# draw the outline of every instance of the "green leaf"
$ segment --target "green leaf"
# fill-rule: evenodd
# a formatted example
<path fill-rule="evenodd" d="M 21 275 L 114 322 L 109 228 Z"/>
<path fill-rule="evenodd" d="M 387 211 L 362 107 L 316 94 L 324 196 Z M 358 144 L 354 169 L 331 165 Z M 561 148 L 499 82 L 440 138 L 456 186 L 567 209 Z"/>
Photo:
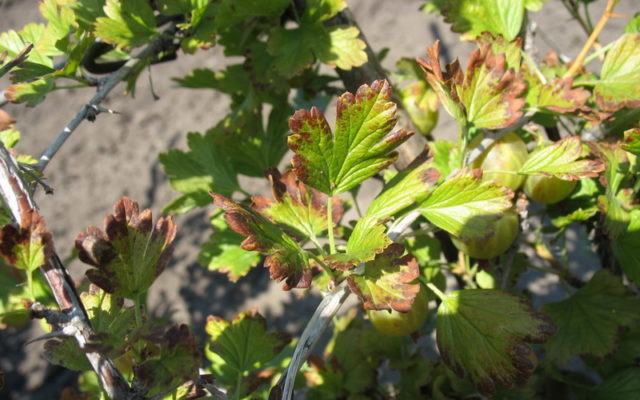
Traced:
<path fill-rule="evenodd" d="M 35 211 L 22 213 L 20 227 L 16 227 L 13 225 L 5 225 L 0 232 L 0 254 L 6 262 L 16 267 L 25 271 L 30 275 L 33 271 L 46 264 L 53 251 L 53 241 L 51 233 L 46 230 L 44 218 Z"/>
<path fill-rule="evenodd" d="M 624 131 L 624 143 L 621 148 L 637 156 L 640 155 L 640 128 L 635 128 Z"/>
<path fill-rule="evenodd" d="M 105 17 L 98 17 L 95 23 L 95 34 L 107 43 L 113 44 L 120 48 L 125 47 L 136 47 L 150 42 L 157 34 L 155 17 L 152 9 L 147 0 L 132 0 L 123 2 L 116 0 L 107 0 L 104 9 Z"/>
<path fill-rule="evenodd" d="M 216 23 L 219 28 L 226 28 L 239 23 L 245 22 L 254 18 L 260 18 L 271 19 L 278 18 L 291 3 L 287 0 L 275 0 L 271 1 L 253 0 L 223 0 L 219 2 L 216 18 Z"/>
<path fill-rule="evenodd" d="M 241 244 L 243 236 L 231 230 L 222 217 L 224 213 L 217 213 L 211 219 L 211 223 L 214 229 L 208 242 L 204 244 L 198 257 L 199 262 L 212 270 L 225 273 L 231 282 L 235 282 L 239 279 L 247 274 L 251 268 L 256 266 L 260 260 L 260 255 L 254 252 L 250 252 L 242 249 Z"/>
<path fill-rule="evenodd" d="M 153 396 L 168 390 L 174 390 L 177 386 L 197 377 L 200 364 L 200 354 L 193 334 L 185 324 L 171 326 L 160 338 L 153 340 L 149 347 L 144 353 L 154 355 L 147 358 L 133 369 L 135 378 L 146 390 L 147 395 Z"/>
<path fill-rule="evenodd" d="M 208 0 L 157 0 L 157 7 L 160 12 L 165 15 L 191 14 L 192 12 L 202 8 L 206 7 L 209 2 Z"/>
<path fill-rule="evenodd" d="M 24 103 L 28 106 L 34 106 L 42 102 L 48 93 L 54 89 L 54 79 L 50 77 L 45 78 L 41 78 L 34 81 L 19 83 L 9 87 L 4 92 L 4 97 L 9 101 L 15 103 Z"/>
<path fill-rule="evenodd" d="M 91 32 L 97 19 L 101 17 L 106 17 L 104 10 L 105 0 L 84 0 L 71 3 L 69 6 L 74 12 L 78 23 L 81 28 L 86 31 Z"/>
<path fill-rule="evenodd" d="M 393 179 L 386 184 L 383 191 L 372 202 L 366 212 L 366 216 L 378 219 L 383 219 L 393 216 L 400 211 L 425 199 L 432 191 L 440 176 L 440 174 L 437 169 L 433 168 L 433 158 L 425 161 L 412 168 L 408 168 L 395 175 Z"/>
<path fill-rule="evenodd" d="M 544 83 L 540 82 L 537 76 L 532 74 L 527 74 L 529 87 L 527 94 L 527 107 L 536 109 L 542 112 L 547 112 L 561 114 L 574 112 L 584 107 L 591 95 L 589 91 L 581 87 L 573 88 L 573 80 L 570 78 L 555 78 Z"/>
<path fill-rule="evenodd" d="M 460 149 L 452 141 L 446 140 L 436 140 L 427 144 L 434 155 L 433 162 L 434 160 L 434 167 L 439 171 L 441 180 L 448 176 L 454 170 L 458 168 L 461 164 L 461 157 L 462 155 Z"/>
<path fill-rule="evenodd" d="M 587 154 L 579 136 L 571 136 L 563 139 L 550 145 L 543 146 L 533 151 L 518 172 L 519 174 L 530 175 L 537 175 L 554 176 L 557 178 L 565 180 L 577 180 L 589 177 L 597 177 L 599 172 L 603 171 L 605 168 L 604 164 L 599 160 L 577 160 Z"/>
<path fill-rule="evenodd" d="M 614 240 L 611 241 L 613 252 L 616 259 L 627 277 L 633 281 L 636 285 L 640 285 L 640 249 L 638 245 L 640 242 L 640 210 L 637 209 L 630 212 L 630 221 L 625 232 Z"/>
<path fill-rule="evenodd" d="M 625 25 L 624 32 L 627 33 L 640 33 L 640 13 L 636 13 L 633 18 L 631 18 L 626 26 Z"/>
<path fill-rule="evenodd" d="M 325 45 L 316 49 L 315 53 L 319 60 L 325 64 L 345 70 L 349 70 L 354 67 L 359 67 L 366 63 L 368 59 L 366 52 L 365 54 L 366 43 L 359 38 L 360 32 L 357 27 L 353 26 L 345 27 L 335 26 L 328 28 L 328 40 Z"/>
<path fill-rule="evenodd" d="M 624 107 L 633 108 L 640 107 L 640 87 L 637 83 L 640 79 L 640 33 L 627 33 L 618 39 L 613 46 L 607 53 L 603 62 L 600 77 L 594 88 L 594 96 L 599 107 L 605 111 L 612 112 Z"/>
<path fill-rule="evenodd" d="M 333 268 L 340 269 L 348 269 L 362 262 L 373 260 L 376 255 L 384 251 L 392 242 L 385 233 L 386 227 L 382 221 L 374 217 L 362 217 L 357 223 L 347 242 L 346 256 L 338 257 L 341 255 L 333 255 L 329 257 Z"/>
<path fill-rule="evenodd" d="M 411 283 L 419 277 L 418 264 L 413 256 L 409 254 L 402 256 L 405 246 L 395 243 L 390 245 L 372 261 L 366 262 L 363 275 L 352 274 L 347 278 L 349 286 L 354 293 L 363 300 L 365 310 L 395 310 L 401 312 L 406 312 L 410 311 L 415 297 L 421 288 L 419 283 Z"/>
<path fill-rule="evenodd" d="M 288 290 L 294 287 L 299 288 L 308 288 L 311 283 L 311 272 L 307 254 L 302 249 L 293 239 L 274 224 L 252 209 L 243 206 L 219 194 L 212 193 L 216 205 L 225 211 L 225 219 L 231 229 L 238 233 L 247 237 L 241 244 L 242 248 L 248 251 L 257 251 L 267 255 L 264 262 L 264 266 L 270 269 L 271 278 L 279 281 L 284 280 L 283 289 Z"/>
<path fill-rule="evenodd" d="M 589 400 L 625 400 L 640 397 L 640 371 L 636 368 L 629 368 L 624 370 L 623 370 L 606 379 L 592 391 L 589 392 Z"/>
<path fill-rule="evenodd" d="M 46 39 L 51 42 L 55 50 L 53 50 L 61 53 L 57 55 L 64 54 L 66 47 L 59 41 L 64 41 L 70 33 L 74 32 L 76 24 L 75 19 L 75 14 L 70 7 L 74 0 L 44 0 L 39 6 L 41 14 L 48 22 L 45 35 Z M 57 54 L 48 54 L 52 56 Z"/>
<path fill-rule="evenodd" d="M 328 229 L 327 216 L 327 196 L 317 190 L 307 188 L 302 182 L 298 181 L 292 170 L 287 170 L 282 176 L 277 169 L 271 169 L 266 173 L 272 185 L 272 192 L 275 200 L 259 196 L 252 197 L 253 208 L 294 236 L 304 241 L 309 239 L 316 240 L 316 236 Z M 335 195 L 332 199 L 332 219 L 334 225 L 341 219 L 343 210 L 342 201 Z"/>
<path fill-rule="evenodd" d="M 502 291 L 495 290 L 468 289 L 450 293 L 443 298 L 437 313 L 437 345 L 444 362 L 459 376 L 467 376 L 482 394 L 490 396 L 495 393 L 496 384 L 508 387 L 524 384 L 533 373 L 537 362 L 535 353 L 528 343 L 543 343 L 555 331 L 552 323 L 544 316 L 533 311 L 529 305 L 522 299 Z"/>
<path fill-rule="evenodd" d="M 375 81 L 371 86 L 361 85 L 356 94 L 344 93 L 338 100 L 335 132 L 333 136 L 324 115 L 315 107 L 310 110 L 298 110 L 290 120 L 289 124 L 293 134 L 289 137 L 288 146 L 296 153 L 292 161 L 295 173 L 306 184 L 330 195 L 344 192 L 356 186 L 366 179 L 374 175 L 395 161 L 397 154 L 391 151 L 408 139 L 412 133 L 403 129 L 389 134 L 396 122 L 396 105 L 390 101 L 391 89 L 387 81 Z"/>
<path fill-rule="evenodd" d="M 0 131 L 0 142 L 6 147 L 4 148 L 10 149 L 14 147 L 19 141 L 21 136 L 20 132 L 12 126 L 10 128 Z"/>
<path fill-rule="evenodd" d="M 275 358 L 290 341 L 287 333 L 268 331 L 265 319 L 258 313 L 254 311 L 248 311 L 238 314 L 230 323 L 216 316 L 208 316 L 205 329 L 211 343 L 205 350 L 206 357 L 211 361 L 211 369 L 218 380 L 229 388 L 227 395 L 231 398 L 243 398 L 248 395 L 246 381 L 251 373 L 264 367 L 267 363 Z"/>
<path fill-rule="evenodd" d="M 87 278 L 108 293 L 136 301 L 146 292 L 158 276 L 168 265 L 173 249 L 172 243 L 176 234 L 176 227 L 171 217 L 160 218 L 153 227 L 151 210 L 147 209 L 140 213 L 137 202 L 124 197 L 115 204 L 113 214 L 105 216 L 104 233 L 92 225 L 76 236 L 75 243 L 79 258 L 83 262 L 93 267 L 86 271 Z"/>
<path fill-rule="evenodd" d="M 536 0 L 432 0 L 427 4 L 426 11 L 439 11 L 444 17 L 446 22 L 450 23 L 452 31 L 462 33 L 462 40 L 470 40 L 486 31 L 503 36 L 509 40 L 514 39 L 520 31 L 523 22 L 525 5 L 530 9 L 535 10 L 539 8 Z"/>
<path fill-rule="evenodd" d="M 420 207 L 420 212 L 433 224 L 459 238 L 476 240 L 484 238 L 491 231 L 493 226 L 506 210 L 512 207 L 511 200 L 513 193 L 509 188 L 500 185 L 494 181 L 481 182 L 481 170 L 464 171 L 446 181 L 436 188 Z"/>
<path fill-rule="evenodd" d="M 214 145 L 214 132 L 209 132 L 205 135 L 193 132 L 188 134 L 187 139 L 189 148 L 188 152 L 174 149 L 159 155 L 160 160 L 169 176 L 169 182 L 174 189 L 185 194 L 190 200 L 186 205 L 203 206 L 210 203 L 211 199 L 208 193 L 213 190 L 226 195 L 230 195 L 239 189 L 236 174 L 230 166 L 230 161 L 227 155 Z M 165 208 L 165 212 L 179 210 L 175 203 L 170 207 Z M 183 207 L 178 211 L 188 211 L 189 207 Z M 184 205 L 187 199 L 182 199 L 180 204 Z"/>
<path fill-rule="evenodd" d="M 603 357 L 611 353 L 615 347 L 619 329 L 624 326 L 628 326 L 640 320 L 640 316 L 637 311 L 640 306 L 640 300 L 623 285 L 619 279 L 606 270 L 599 270 L 586 285 L 566 300 L 556 303 L 549 303 L 543 306 L 542 312 L 550 316 L 557 326 L 557 333 L 545 345 L 548 357 L 560 363 L 567 363 L 572 355 L 583 355 L 587 354 L 597 357 Z"/>

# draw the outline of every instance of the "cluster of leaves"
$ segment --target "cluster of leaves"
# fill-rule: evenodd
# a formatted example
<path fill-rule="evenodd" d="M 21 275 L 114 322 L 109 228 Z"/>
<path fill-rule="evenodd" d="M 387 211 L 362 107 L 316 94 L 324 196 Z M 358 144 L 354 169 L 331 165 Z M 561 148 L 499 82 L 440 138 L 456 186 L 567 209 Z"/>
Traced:
<path fill-rule="evenodd" d="M 371 319 L 380 314 L 401 322 L 416 314 L 421 293 L 431 302 L 413 338 L 435 334 L 440 357 L 424 357 L 424 341 L 384 336 L 355 311 L 337 320 L 323 358 L 313 356 L 297 383 L 312 398 L 400 398 L 490 396 L 540 398 L 560 390 L 568 397 L 608 398 L 640 393 L 636 361 L 638 354 L 640 265 L 640 210 L 635 200 L 640 189 L 637 157 L 640 153 L 640 36 L 637 16 L 618 38 L 591 57 L 603 56 L 599 73 L 572 67 L 552 52 L 539 63 L 522 47 L 527 13 L 542 8 L 543 0 L 465 0 L 429 2 L 424 9 L 441 13 L 461 37 L 477 44 L 464 69 L 458 60 L 442 68 L 438 42 L 428 48 L 425 59 L 398 61 L 397 81 L 412 81 L 399 91 L 401 104 L 422 134 L 431 133 L 440 103 L 460 127 L 457 141 L 430 140 L 426 150 L 405 169 L 391 171 L 399 148 L 414 132 L 395 128 L 399 112 L 388 80 L 376 80 L 337 97 L 333 129 L 324 115 L 336 78 L 318 73 L 320 63 L 346 70 L 369 61 L 357 27 L 336 24 L 346 4 L 343 0 L 273 1 L 157 1 L 155 10 L 146 2 L 49 0 L 40 6 L 47 22 L 0 35 L 0 49 L 13 57 L 29 42 L 44 37 L 12 75 L 15 84 L 7 91 L 10 100 L 37 104 L 61 77 L 91 85 L 80 66 L 96 38 L 115 46 L 109 57 L 127 57 L 133 48 L 173 35 L 183 52 L 223 45 L 225 55 L 243 58 L 219 71 L 199 69 L 176 81 L 184 87 L 214 89 L 231 96 L 230 114 L 205 133 L 188 133 L 188 151 L 173 149 L 159 156 L 172 185 L 181 195 L 164 209 L 175 214 L 214 203 L 219 209 L 211 217 L 213 234 L 200 253 L 199 262 L 238 281 L 261 263 L 285 290 L 315 288 L 328 291 L 345 281 Z M 160 327 L 144 313 L 145 294 L 168 263 L 176 230 L 171 218 L 162 218 L 153 226 L 149 210 L 141 212 L 133 201 L 123 198 L 105 220 L 104 232 L 92 226 L 75 239 L 80 259 L 91 266 L 86 276 L 95 286 L 81 296 L 96 331 L 89 345 L 112 358 L 128 379 L 142 385 L 148 395 L 201 396 L 201 382 L 194 382 L 201 361 L 193 335 L 186 326 Z M 232 322 L 212 316 L 206 321 L 208 371 L 232 398 L 265 398 L 288 362 L 293 343 L 287 335 L 267 331 L 265 319 L 253 311 L 238 314 Z M 35 214 L 19 225 L 3 227 L 1 253 L 16 269 L 3 268 L 2 282 L 13 296 L 28 297 L 14 287 L 18 278 L 27 277 L 30 301 L 39 300 L 37 281 L 31 279 L 33 271 L 47 262 L 49 236 L 40 217 Z M 556 275 L 567 292 L 564 299 L 534 310 L 519 278 L 532 268 Z M 589 280 L 580 279 L 564 256 L 570 231 L 590 235 L 601 262 Z M 74 341 L 64 338 L 47 342 L 47 357 L 53 362 L 84 371 L 89 367 Z M 249 195 L 238 176 L 268 177 L 273 198 Z M 383 187 L 364 211 L 356 201 L 359 188 L 367 179 L 380 179 Z M 29 316 L 7 296 L 0 298 L 0 324 Z M 492 159 L 492 150 L 516 140 L 520 153 L 500 153 L 505 160 Z M 346 193 L 353 195 L 358 221 L 345 223 Z M 498 257 L 472 253 L 469 246 L 487 250 L 502 240 Z M 401 379 L 384 384 L 377 375 L 390 369 L 400 371 Z M 585 368 L 570 374 L 566 364 L 579 356 Z M 282 172 L 277 168 L 288 150 L 292 151 L 291 167 Z M 98 384 L 82 374 L 80 388 L 89 392 Z M 3 129 L 2 143 L 15 144 L 15 134 Z M 500 226 L 516 221 L 508 240 Z M 68 55 L 65 65 L 54 66 L 53 56 Z M 503 175 L 516 176 L 515 184 L 501 179 Z M 508 130 L 514 139 L 499 141 Z M 173 29 L 159 31 L 168 20 Z M 539 256 L 528 258 L 525 247 Z"/>

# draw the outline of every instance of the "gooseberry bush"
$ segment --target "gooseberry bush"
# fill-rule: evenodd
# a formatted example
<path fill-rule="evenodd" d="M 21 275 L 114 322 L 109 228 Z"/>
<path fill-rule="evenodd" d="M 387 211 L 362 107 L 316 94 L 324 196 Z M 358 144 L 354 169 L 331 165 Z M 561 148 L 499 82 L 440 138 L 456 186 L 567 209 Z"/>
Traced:
<path fill-rule="evenodd" d="M 69 80 L 96 92 L 39 159 L 16 151 L 20 136 L 10 116 L 0 108 L 2 220 L 0 235 L 0 327 L 20 327 L 35 317 L 45 322 L 44 355 L 50 362 L 79 372 L 77 385 L 64 391 L 64 399 L 292 399 L 326 399 L 565 398 L 620 399 L 640 398 L 640 210 L 636 200 L 640 186 L 640 17 L 615 15 L 616 0 L 608 0 L 598 21 L 591 21 L 591 0 L 561 0 L 585 35 L 584 46 L 575 60 L 553 51 L 538 60 L 534 19 L 544 0 L 432 0 L 422 10 L 441 16 L 462 39 L 476 44 L 465 65 L 457 60 L 443 66 L 439 42 L 429 44 L 423 57 L 399 59 L 395 71 L 384 71 L 378 62 L 385 54 L 370 48 L 343 0 L 156 0 L 43 0 L 39 7 L 45 21 L 0 34 L 0 76 L 9 74 L 12 84 L 3 90 L 6 101 L 35 106 Z M 180 54 L 206 50 L 221 45 L 226 56 L 241 60 L 217 71 L 201 68 L 174 80 L 182 87 L 220 91 L 231 98 L 228 115 L 205 132 L 187 132 L 188 149 L 169 149 L 158 156 L 178 197 L 164 208 L 166 214 L 186 213 L 204 207 L 211 209 L 211 239 L 202 247 L 198 262 L 237 283 L 254 268 L 264 268 L 285 290 L 322 292 L 324 298 L 298 338 L 273 330 L 256 310 L 243 311 L 230 321 L 210 315 L 205 326 L 170 325 L 147 312 L 146 295 L 170 263 L 174 238 L 180 233 L 170 214 L 156 220 L 129 197 L 118 200 L 101 228 L 90 226 L 76 236 L 77 259 L 88 266 L 84 281 L 72 282 L 32 197 L 34 190 L 47 189 L 45 169 L 65 140 L 84 119 L 92 120 L 108 110 L 99 104 L 121 80 L 132 94 L 140 72 L 156 62 L 179 62 Z M 593 273 L 577 274 L 570 232 L 582 232 Z M 550 302 L 528 285 L 532 271 L 557 282 L 563 295 Z M 445 111 L 455 120 L 459 131 L 455 140 L 433 139 L 439 113 Z M 628 17 L 627 27 L 609 44 L 597 40 L 608 19 Z M 267 178 L 272 194 L 251 197 L 238 176 Z M 373 178 L 383 187 L 366 208 L 357 203 L 360 185 Z M 358 305 L 337 314 L 349 295 L 358 299 Z M 205 330 L 206 343 L 199 343 L 193 330 Z M 335 107 L 335 121 L 328 121 L 324 112 Z M 343 216 L 354 209 L 355 222 Z"/>

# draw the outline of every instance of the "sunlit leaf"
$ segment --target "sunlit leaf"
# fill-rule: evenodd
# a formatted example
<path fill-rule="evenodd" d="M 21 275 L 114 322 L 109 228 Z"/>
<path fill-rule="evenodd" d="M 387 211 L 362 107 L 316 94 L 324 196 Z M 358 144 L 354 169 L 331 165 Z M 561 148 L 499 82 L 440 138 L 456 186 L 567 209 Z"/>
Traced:
<path fill-rule="evenodd" d="M 497 385 L 511 387 L 524 384 L 533 373 L 537 363 L 537 359 L 533 350 L 528 343 L 543 343 L 554 333 L 554 326 L 546 317 L 536 312 L 522 299 L 502 291 L 496 290 L 468 289 L 447 294 L 438 309 L 437 318 L 437 342 L 443 361 L 460 376 L 467 376 L 482 394 L 493 395 Z"/>
<path fill-rule="evenodd" d="M 131 0 L 123 2 L 116 0 L 107 0 L 104 9 L 105 17 L 98 17 L 95 23 L 95 34 L 107 43 L 113 44 L 119 47 L 136 47 L 150 42 L 157 35 L 156 26 L 156 22 L 153 10 L 147 1 L 143 0 Z"/>
<path fill-rule="evenodd" d="M 327 196 L 317 190 L 308 188 L 302 182 L 298 181 L 292 170 L 287 170 L 282 176 L 277 169 L 272 169 L 267 172 L 271 183 L 274 200 L 259 196 L 252 197 L 253 208 L 293 235 L 302 239 L 315 238 L 318 234 L 328 229 L 327 216 Z M 342 202 L 336 195 L 332 200 L 332 220 L 334 224 L 338 222 L 342 216 Z"/>
<path fill-rule="evenodd" d="M 29 106 L 34 106 L 42 102 L 48 93 L 54 89 L 54 79 L 50 77 L 42 78 L 29 82 L 19 83 L 11 86 L 4 91 L 4 97 L 9 101 L 15 103 L 24 103 Z"/>
<path fill-rule="evenodd" d="M 561 363 L 567 363 L 572 355 L 584 355 L 588 354 L 597 357 L 603 357 L 610 353 L 614 350 L 619 328 L 629 325 L 640 320 L 640 316 L 637 311 L 640 307 L 640 300 L 621 283 L 620 279 L 606 270 L 599 270 L 586 285 L 567 299 L 557 303 L 549 303 L 543 306 L 542 311 L 551 317 L 557 327 L 557 332 L 545 345 L 549 357 Z"/>
<path fill-rule="evenodd" d="M 289 146 L 295 153 L 292 163 L 297 176 L 308 185 L 328 194 L 342 193 L 354 187 L 366 179 L 374 175 L 395 161 L 397 154 L 391 151 L 411 137 L 411 133 L 405 130 L 390 133 L 396 122 L 396 105 L 391 100 L 391 89 L 387 81 L 375 81 L 371 86 L 361 85 L 356 94 L 344 93 L 338 100 L 335 132 L 333 134 L 323 114 L 315 107 L 310 110 L 298 110 L 290 120 L 290 127 L 293 133 L 289 138 Z"/>
<path fill-rule="evenodd" d="M 604 164 L 599 160 L 578 160 L 579 158 L 584 157 L 587 153 L 583 146 L 582 141 L 579 136 L 571 136 L 563 139 L 550 145 L 543 146 L 533 151 L 517 173 L 528 175 L 534 175 L 538 174 L 548 176 L 554 176 L 557 178 L 565 180 L 576 180 L 588 177 L 597 177 L 599 172 L 603 171 L 605 168 Z"/>
<path fill-rule="evenodd" d="M 629 108 L 640 107 L 640 87 L 637 83 L 640 79 L 640 33 L 627 33 L 618 39 L 613 46 L 607 53 L 603 62 L 600 79 L 596 84 L 594 88 L 594 94 L 597 104 L 604 110 L 611 112 L 615 111 L 623 107 L 629 107 Z"/>
<path fill-rule="evenodd" d="M 410 254 L 403 256 L 404 246 L 397 244 L 391 244 L 373 260 L 366 263 L 363 275 L 357 275 L 353 274 L 348 277 L 349 288 L 363 300 L 365 309 L 372 310 L 395 310 L 401 312 L 409 312 L 414 299 L 420 289 L 420 285 L 413 282 L 419 277 L 419 269 L 415 258 Z"/>
<path fill-rule="evenodd" d="M 140 212 L 137 203 L 129 198 L 124 197 L 114 205 L 114 214 L 106 215 L 104 222 L 104 232 L 94 226 L 88 227 L 86 231 L 78 234 L 75 241 L 80 260 L 93 267 L 86 271 L 86 275 L 90 281 L 107 292 L 119 297 L 136 300 L 147 291 L 157 277 L 168 265 L 173 249 L 172 243 L 176 234 L 176 227 L 171 217 L 161 218 L 153 226 L 151 210 L 147 209 Z"/>
<path fill-rule="evenodd" d="M 637 156 L 640 155 L 640 128 L 636 128 L 632 129 L 624 131 L 624 143 L 621 148 Z"/>
<path fill-rule="evenodd" d="M 259 253 L 247 251 L 241 247 L 241 243 L 244 237 L 231 229 L 223 218 L 223 213 L 219 213 L 211 218 L 211 223 L 214 229 L 208 242 L 204 244 L 198 257 L 199 262 L 206 266 L 211 270 L 218 271 L 226 274 L 231 282 L 235 282 L 249 272 L 251 268 L 257 265 L 260 260 Z"/>
<path fill-rule="evenodd" d="M 611 241 L 614 256 L 620 265 L 626 276 L 633 281 L 636 285 L 640 285 L 640 246 L 637 245 L 640 243 L 640 210 L 631 210 L 629 224 L 625 232 L 615 239 Z"/>
<path fill-rule="evenodd" d="M 481 169 L 472 171 L 465 171 L 447 180 L 435 189 L 429 197 L 420 206 L 420 212 L 433 224 L 457 237 L 474 240 L 484 238 L 492 231 L 493 226 L 506 210 L 512 207 L 511 200 L 513 193 L 509 188 L 500 185 L 493 181 L 481 182 Z"/>
<path fill-rule="evenodd" d="M 573 80 L 570 78 L 556 78 L 545 83 L 540 82 L 534 75 L 530 75 L 529 84 L 529 89 L 527 93 L 527 107 L 534 107 L 543 112 L 547 111 L 554 113 L 568 113 L 573 112 L 585 107 L 586 102 L 591 96 L 590 92 L 581 87 L 573 88 Z"/>
<path fill-rule="evenodd" d="M 46 264 L 53 251 L 53 243 L 52 234 L 47 231 L 44 218 L 35 211 L 26 211 L 21 216 L 21 220 L 19 228 L 13 225 L 5 225 L 0 232 L 0 254 L 6 262 L 30 274 L 38 268 Z"/>
<path fill-rule="evenodd" d="M 212 193 L 216 205 L 225 211 L 225 219 L 231 229 L 238 233 L 247 237 L 241 244 L 243 249 L 249 251 L 257 251 L 267 255 L 263 265 L 269 269 L 271 278 L 279 281 L 284 280 L 283 289 L 288 290 L 292 288 L 308 288 L 311 283 L 311 272 L 307 255 L 295 241 L 278 227 L 256 211 L 235 202 L 219 194 Z"/>

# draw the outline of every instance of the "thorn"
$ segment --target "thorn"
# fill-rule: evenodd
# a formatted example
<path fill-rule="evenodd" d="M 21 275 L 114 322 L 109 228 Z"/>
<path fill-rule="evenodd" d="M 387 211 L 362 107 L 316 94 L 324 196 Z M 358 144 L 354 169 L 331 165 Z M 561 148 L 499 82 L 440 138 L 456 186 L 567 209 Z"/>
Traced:
<path fill-rule="evenodd" d="M 95 122 L 97 115 L 101 113 L 118 114 L 119 114 L 119 112 L 103 107 L 99 105 L 92 104 L 88 104 L 87 107 L 86 119 L 90 121 L 91 122 Z"/>

